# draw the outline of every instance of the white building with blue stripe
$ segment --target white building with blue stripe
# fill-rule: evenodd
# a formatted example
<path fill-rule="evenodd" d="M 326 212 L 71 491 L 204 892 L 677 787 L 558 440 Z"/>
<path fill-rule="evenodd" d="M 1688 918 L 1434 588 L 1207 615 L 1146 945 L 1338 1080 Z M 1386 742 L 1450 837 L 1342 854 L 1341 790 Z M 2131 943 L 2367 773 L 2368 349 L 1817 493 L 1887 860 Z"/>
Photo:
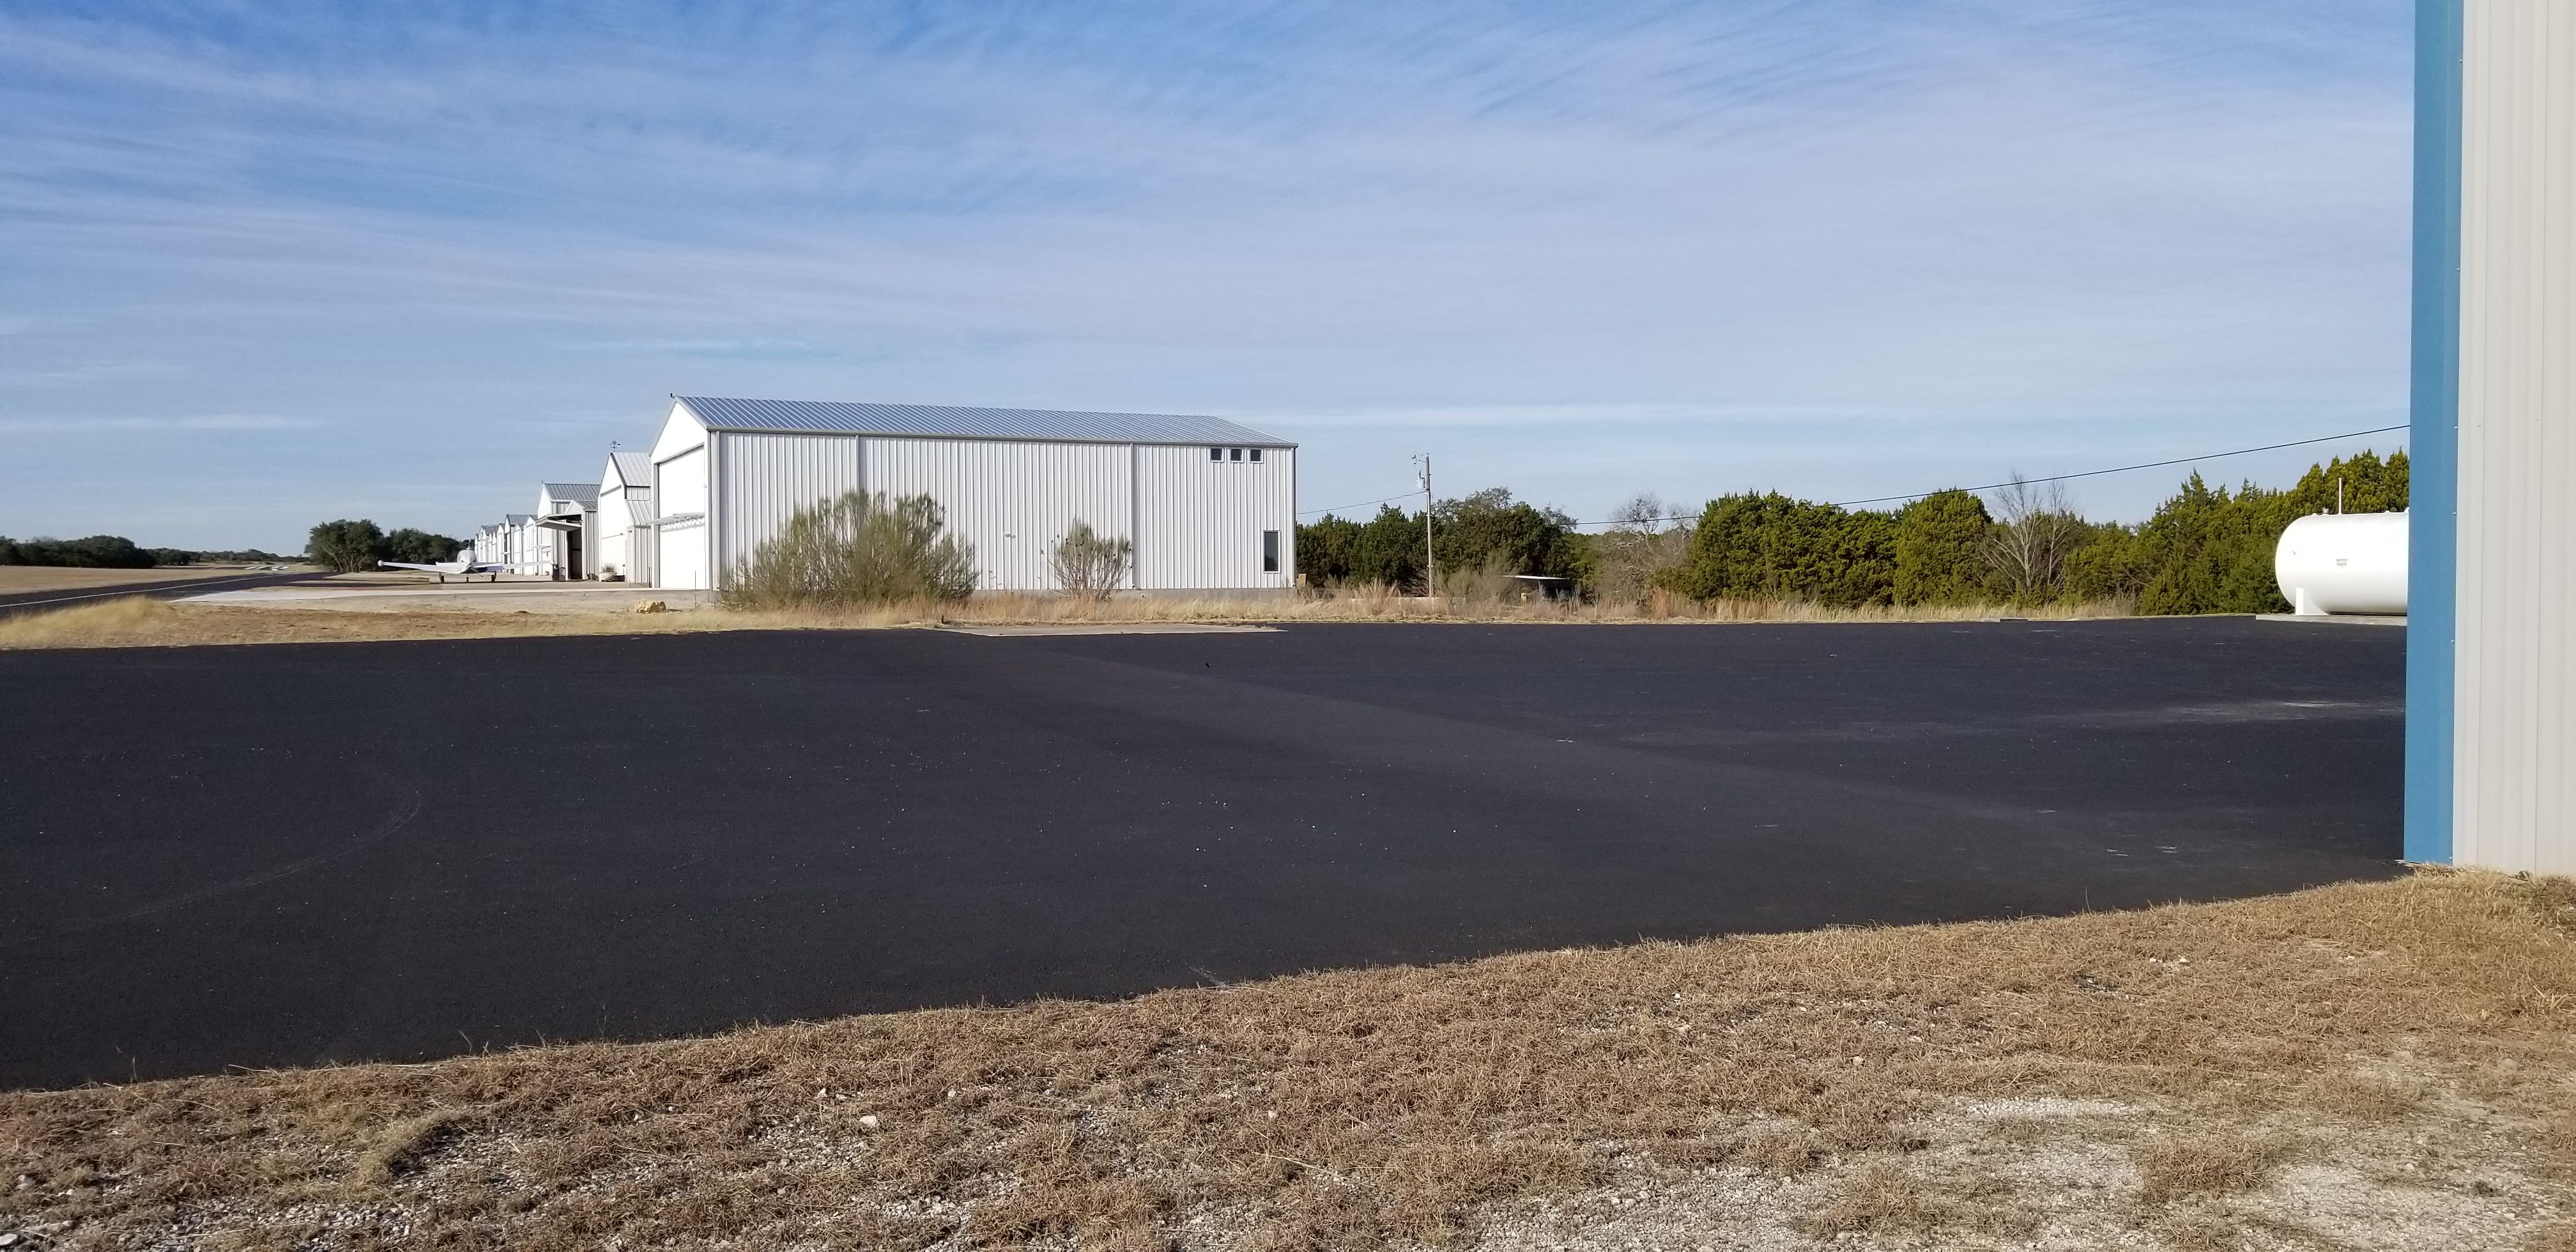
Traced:
<path fill-rule="evenodd" d="M 2565 0 L 2421 0 L 2418 9 L 2418 79 L 2405 841 L 2408 860 L 2562 874 L 2576 873 L 2576 567 L 2576 225 L 2576 9 Z"/>

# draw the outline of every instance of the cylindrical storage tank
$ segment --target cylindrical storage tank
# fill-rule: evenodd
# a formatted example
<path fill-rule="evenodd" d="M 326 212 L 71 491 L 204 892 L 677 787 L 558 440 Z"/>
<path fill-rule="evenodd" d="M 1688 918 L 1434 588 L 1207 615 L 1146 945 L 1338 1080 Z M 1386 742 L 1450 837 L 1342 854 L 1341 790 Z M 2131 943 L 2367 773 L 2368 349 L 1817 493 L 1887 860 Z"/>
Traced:
<path fill-rule="evenodd" d="M 2408 514 L 2400 513 L 2322 514 L 2298 518 L 2285 530 L 2276 549 L 2275 570 L 2281 592 L 2301 615 L 2346 614 L 2402 615 L 2406 612 L 2408 561 Z"/>

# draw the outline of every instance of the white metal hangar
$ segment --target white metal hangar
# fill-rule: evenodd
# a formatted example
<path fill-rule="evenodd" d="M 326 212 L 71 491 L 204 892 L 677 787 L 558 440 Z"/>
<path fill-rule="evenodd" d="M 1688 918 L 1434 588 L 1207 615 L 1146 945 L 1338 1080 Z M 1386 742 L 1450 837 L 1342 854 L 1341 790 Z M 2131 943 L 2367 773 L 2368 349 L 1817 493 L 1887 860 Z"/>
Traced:
<path fill-rule="evenodd" d="M 649 558 L 652 552 L 652 460 L 643 452 L 611 451 L 596 496 L 594 551 L 591 558 L 594 576 L 645 584 L 651 581 Z"/>
<path fill-rule="evenodd" d="M 536 513 L 532 515 L 534 536 L 529 567 L 518 572 L 563 579 L 581 580 L 597 574 L 592 554 L 598 486 L 594 484 L 550 482 L 542 484 Z"/>
<path fill-rule="evenodd" d="M 1200 416 L 675 397 L 651 452 L 655 542 L 654 586 L 716 589 L 798 510 L 857 489 L 894 496 L 927 495 L 941 506 L 950 533 L 972 546 L 979 590 L 1051 590 L 1050 551 L 1076 520 L 1134 545 L 1128 585 L 1138 591 L 1287 589 L 1294 575 L 1295 444 L 1224 419 Z"/>

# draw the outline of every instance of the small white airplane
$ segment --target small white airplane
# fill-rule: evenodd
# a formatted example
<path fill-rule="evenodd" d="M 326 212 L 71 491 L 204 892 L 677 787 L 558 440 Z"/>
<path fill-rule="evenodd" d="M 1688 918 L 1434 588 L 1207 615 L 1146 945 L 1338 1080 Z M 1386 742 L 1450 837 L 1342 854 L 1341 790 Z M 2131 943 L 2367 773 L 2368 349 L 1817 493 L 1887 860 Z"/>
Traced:
<path fill-rule="evenodd" d="M 449 576 L 469 577 L 475 573 L 490 573 L 492 582 L 497 582 L 498 574 L 506 567 L 493 563 L 480 563 L 468 560 L 433 563 L 414 563 L 379 560 L 379 567 L 427 572 L 436 575 L 442 585 Z"/>

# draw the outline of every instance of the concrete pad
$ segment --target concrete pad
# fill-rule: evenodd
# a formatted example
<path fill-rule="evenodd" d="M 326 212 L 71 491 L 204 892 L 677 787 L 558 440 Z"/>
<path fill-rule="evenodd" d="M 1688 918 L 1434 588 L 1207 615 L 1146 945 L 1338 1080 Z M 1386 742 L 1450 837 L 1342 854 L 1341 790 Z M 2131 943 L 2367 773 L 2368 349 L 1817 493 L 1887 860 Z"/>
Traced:
<path fill-rule="evenodd" d="M 2403 626 L 2407 624 L 2407 617 L 2399 615 L 2322 614 L 2257 614 L 2259 621 L 2377 626 Z"/>

